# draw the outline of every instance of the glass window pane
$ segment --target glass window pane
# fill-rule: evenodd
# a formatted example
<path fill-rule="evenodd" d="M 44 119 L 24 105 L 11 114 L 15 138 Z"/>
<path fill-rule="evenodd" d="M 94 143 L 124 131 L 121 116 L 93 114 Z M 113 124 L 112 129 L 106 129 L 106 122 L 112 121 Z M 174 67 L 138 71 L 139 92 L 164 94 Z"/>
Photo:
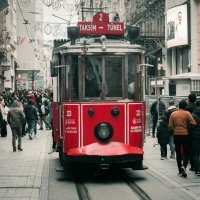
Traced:
<path fill-rule="evenodd" d="M 128 58 L 128 98 L 130 99 L 134 99 L 134 94 L 135 96 L 134 92 L 136 91 L 134 91 L 135 87 L 134 89 L 135 85 L 135 79 L 137 67 L 137 63 L 136 56 L 134 55 L 129 55 Z"/>
<path fill-rule="evenodd" d="M 122 97 L 122 57 L 106 57 L 105 64 L 105 82 L 106 96 L 109 97 Z"/>
<path fill-rule="evenodd" d="M 85 59 L 85 97 L 99 97 L 101 92 L 102 80 L 102 64 L 101 57 L 94 57 L 90 56 Z"/>

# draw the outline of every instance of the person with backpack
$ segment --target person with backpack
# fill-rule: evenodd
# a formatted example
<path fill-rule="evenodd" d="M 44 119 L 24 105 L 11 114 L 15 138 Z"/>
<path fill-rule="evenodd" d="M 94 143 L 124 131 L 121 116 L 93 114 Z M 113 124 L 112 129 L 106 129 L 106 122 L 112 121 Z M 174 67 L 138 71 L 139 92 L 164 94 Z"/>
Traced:
<path fill-rule="evenodd" d="M 161 156 L 161 160 L 167 159 L 167 144 L 169 143 L 170 135 L 170 129 L 168 127 L 168 121 L 166 116 L 164 115 L 162 116 L 160 116 L 159 120 L 159 124 L 157 128 L 157 136 L 156 134 L 158 141 L 158 142 L 160 145 Z"/>

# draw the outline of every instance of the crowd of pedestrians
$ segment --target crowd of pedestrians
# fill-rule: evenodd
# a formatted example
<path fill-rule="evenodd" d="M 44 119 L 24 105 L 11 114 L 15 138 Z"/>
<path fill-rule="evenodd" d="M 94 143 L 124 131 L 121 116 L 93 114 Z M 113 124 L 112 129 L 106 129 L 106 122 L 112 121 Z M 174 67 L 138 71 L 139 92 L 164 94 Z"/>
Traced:
<path fill-rule="evenodd" d="M 186 168 L 190 162 L 190 170 L 195 172 L 196 176 L 200 176 L 200 102 L 197 98 L 195 94 L 190 94 L 188 97 L 188 101 L 182 100 L 180 101 L 178 106 L 176 107 L 172 98 L 169 102 L 169 107 L 165 108 L 164 104 L 160 99 L 152 104 L 150 111 L 152 115 L 153 121 L 153 130 L 152 137 L 157 137 L 160 146 L 161 160 L 167 159 L 167 146 L 169 143 L 171 153 L 170 158 L 176 158 L 178 170 L 178 175 L 185 177 L 187 177 Z M 157 126 L 157 131 L 155 135 L 156 128 Z M 157 124 L 158 119 L 159 123 Z M 162 111 L 165 110 L 165 112 Z"/>
<path fill-rule="evenodd" d="M 19 151 L 23 151 L 22 146 L 22 136 L 23 138 L 27 133 L 31 141 L 37 133 L 37 123 L 40 127 L 39 130 L 43 130 L 43 122 L 44 122 L 46 130 L 52 130 L 52 113 L 51 109 L 52 105 L 52 99 L 53 95 L 52 91 L 46 90 L 47 91 L 41 90 L 34 91 L 28 90 L 21 91 L 17 91 L 13 92 L 6 91 L 0 94 L 0 133 L 1 137 L 7 137 L 7 125 L 10 125 L 12 133 L 12 142 L 13 152 Z M 53 144 L 53 145 L 55 149 L 55 145 Z"/>

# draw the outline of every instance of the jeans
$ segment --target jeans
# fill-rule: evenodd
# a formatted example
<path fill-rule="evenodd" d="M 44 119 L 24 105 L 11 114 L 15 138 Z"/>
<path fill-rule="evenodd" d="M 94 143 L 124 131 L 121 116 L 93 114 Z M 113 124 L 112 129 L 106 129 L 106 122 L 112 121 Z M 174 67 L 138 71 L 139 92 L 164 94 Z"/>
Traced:
<path fill-rule="evenodd" d="M 28 128 L 28 134 L 31 135 L 34 133 L 36 134 L 36 129 L 35 131 L 36 127 L 36 120 L 27 120 Z"/>
<path fill-rule="evenodd" d="M 157 116 L 153 116 L 153 121 L 152 119 L 153 123 L 152 132 L 152 136 L 155 136 L 155 132 L 157 124 L 158 118 Z"/>
<path fill-rule="evenodd" d="M 40 129 L 43 129 L 43 121 L 45 124 L 46 128 L 51 128 L 51 126 L 49 122 L 48 121 L 48 116 L 46 115 L 42 115 L 40 118 Z"/>
<path fill-rule="evenodd" d="M 20 127 L 11 127 L 12 133 L 12 144 L 13 148 L 16 148 L 16 136 L 18 139 L 18 146 L 21 147 L 22 135 L 22 126 Z"/>
<path fill-rule="evenodd" d="M 188 135 L 174 135 L 174 140 L 176 153 L 176 157 L 177 165 L 180 173 L 182 165 L 186 168 L 188 164 L 189 156 L 189 139 Z M 183 165 L 182 162 L 182 153 L 183 155 Z M 181 152 L 181 147 L 183 150 L 183 152 Z"/>
<path fill-rule="evenodd" d="M 194 164 L 195 172 L 200 172 L 200 154 L 197 153 L 193 155 L 193 160 Z"/>
<path fill-rule="evenodd" d="M 171 153 L 175 153 L 175 147 L 174 140 L 174 136 L 172 135 L 170 135 L 169 144 Z"/>
<path fill-rule="evenodd" d="M 161 157 L 166 158 L 167 156 L 167 145 L 165 144 L 160 144 Z"/>

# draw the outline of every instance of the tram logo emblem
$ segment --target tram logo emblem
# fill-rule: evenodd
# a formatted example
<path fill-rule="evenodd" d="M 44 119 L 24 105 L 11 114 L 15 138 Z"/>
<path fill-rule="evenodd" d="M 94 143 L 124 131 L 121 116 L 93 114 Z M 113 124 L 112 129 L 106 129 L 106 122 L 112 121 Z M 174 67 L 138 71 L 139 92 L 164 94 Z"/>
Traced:
<path fill-rule="evenodd" d="M 136 124 L 136 120 L 137 119 L 133 118 L 132 123 L 135 124 Z"/>
<path fill-rule="evenodd" d="M 141 110 L 136 110 L 136 116 L 141 116 Z"/>
<path fill-rule="evenodd" d="M 67 114 L 67 117 L 71 117 L 72 115 L 72 111 L 71 110 L 67 110 L 66 114 L 67 112 L 66 116 Z"/>

